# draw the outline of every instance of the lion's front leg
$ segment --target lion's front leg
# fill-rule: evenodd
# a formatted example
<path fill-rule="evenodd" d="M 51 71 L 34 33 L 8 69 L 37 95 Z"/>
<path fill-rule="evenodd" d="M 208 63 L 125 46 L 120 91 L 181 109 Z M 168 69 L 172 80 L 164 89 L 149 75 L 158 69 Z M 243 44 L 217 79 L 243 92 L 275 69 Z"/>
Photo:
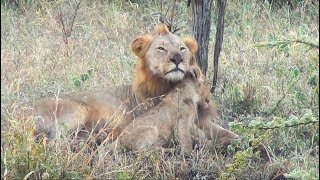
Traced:
<path fill-rule="evenodd" d="M 208 139 L 207 139 L 205 134 L 203 130 L 198 127 L 195 123 L 193 123 L 191 129 L 191 133 L 193 137 L 193 141 L 197 144 L 203 145 L 205 146 L 211 143 L 210 142 Z"/>
<path fill-rule="evenodd" d="M 195 108 L 190 108 L 190 112 L 179 117 L 178 121 L 175 128 L 177 132 L 173 132 L 176 133 L 179 143 L 181 147 L 181 151 L 183 152 L 188 151 L 186 152 L 191 152 L 192 150 L 192 140 L 191 135 L 192 125 L 196 116 L 196 112 Z"/>
<path fill-rule="evenodd" d="M 213 139 L 211 140 L 215 140 L 218 144 L 227 145 L 231 144 L 235 139 L 239 138 L 239 135 L 235 134 L 235 133 L 224 128 L 210 121 L 208 121 L 204 127 L 203 125 L 203 130 L 204 130 L 207 137 Z"/>
<path fill-rule="evenodd" d="M 218 115 L 216 113 L 213 105 L 209 103 L 209 107 L 206 109 L 198 109 L 198 120 L 197 125 L 198 123 L 199 128 L 203 129 L 204 132 L 207 138 L 211 140 L 214 140 L 218 143 L 223 145 L 227 145 L 229 144 L 236 139 L 239 138 L 239 135 L 218 125 L 213 122 L 217 119 L 218 119 Z"/>

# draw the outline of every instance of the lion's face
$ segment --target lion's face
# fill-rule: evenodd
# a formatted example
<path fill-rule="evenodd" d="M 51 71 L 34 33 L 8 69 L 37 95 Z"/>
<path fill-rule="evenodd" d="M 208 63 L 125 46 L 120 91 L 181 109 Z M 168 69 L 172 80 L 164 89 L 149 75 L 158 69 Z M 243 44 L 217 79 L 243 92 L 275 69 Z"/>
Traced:
<path fill-rule="evenodd" d="M 148 50 L 145 57 L 147 65 L 152 73 L 156 75 L 160 76 L 170 81 L 178 81 L 182 80 L 189 69 L 192 59 L 192 55 L 189 49 L 183 41 L 176 36 L 172 34 L 168 34 L 166 35 L 160 35 L 152 41 Z"/>
<path fill-rule="evenodd" d="M 179 81 L 183 79 L 190 68 L 195 62 L 194 58 L 194 54 L 197 50 L 197 45 L 195 41 L 191 38 L 181 39 L 177 36 L 169 32 L 165 25 L 161 26 L 157 26 L 151 34 L 139 37 L 133 41 L 131 46 L 133 51 L 143 62 L 144 68 L 148 70 L 153 75 L 167 80 L 173 82 Z"/>

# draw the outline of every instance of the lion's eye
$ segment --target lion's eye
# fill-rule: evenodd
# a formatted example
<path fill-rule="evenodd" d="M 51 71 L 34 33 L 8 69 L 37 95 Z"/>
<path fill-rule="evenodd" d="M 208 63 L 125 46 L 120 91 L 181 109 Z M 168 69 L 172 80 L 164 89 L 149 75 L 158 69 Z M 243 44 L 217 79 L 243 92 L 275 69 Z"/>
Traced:
<path fill-rule="evenodd" d="M 180 51 L 187 49 L 184 47 L 180 47 Z"/>
<path fill-rule="evenodd" d="M 161 47 L 156 48 L 161 51 L 165 51 L 165 48 Z"/>

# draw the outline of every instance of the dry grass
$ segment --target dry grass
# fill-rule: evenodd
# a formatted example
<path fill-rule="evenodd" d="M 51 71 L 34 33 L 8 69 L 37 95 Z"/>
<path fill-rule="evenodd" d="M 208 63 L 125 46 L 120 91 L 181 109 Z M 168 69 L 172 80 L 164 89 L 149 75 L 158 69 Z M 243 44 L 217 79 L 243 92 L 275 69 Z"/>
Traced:
<path fill-rule="evenodd" d="M 138 4 L 125 1 L 82 1 L 68 45 L 64 42 L 59 14 L 61 11 L 66 22 L 70 22 L 74 9 L 74 4 L 67 1 L 40 1 L 32 4 L 24 4 L 19 10 L 1 5 L 1 146 L 1 177 L 21 179 L 28 175 L 33 179 L 72 179 L 173 179 L 202 178 L 211 179 L 215 178 L 226 179 L 269 179 L 284 176 L 300 179 L 319 179 L 319 132 L 318 123 L 290 128 L 284 128 L 262 131 L 256 130 L 252 131 L 241 127 L 232 127 L 244 138 L 225 150 L 215 145 L 195 152 L 193 157 L 188 159 L 167 152 L 151 151 L 146 154 L 136 154 L 113 152 L 106 144 L 93 149 L 86 144 L 82 144 L 82 150 L 74 152 L 70 149 L 71 139 L 62 139 L 49 143 L 34 143 L 31 134 L 32 129 L 30 121 L 22 122 L 12 117 L 12 113 L 17 105 L 60 93 L 87 90 L 122 84 L 128 84 L 132 81 L 135 58 L 129 51 L 129 45 L 134 37 L 150 29 L 157 22 L 155 13 L 160 11 L 160 4 L 150 1 Z M 277 45 L 272 47 L 259 47 L 256 43 L 298 39 L 319 44 L 319 5 L 312 5 L 308 0 L 294 10 L 290 10 L 285 6 L 280 9 L 272 9 L 267 3 L 238 1 L 228 1 L 224 42 L 220 62 L 218 82 L 219 86 L 215 95 L 219 105 L 219 112 L 224 122 L 251 122 L 276 123 L 280 124 L 285 121 L 319 120 L 319 52 L 317 48 L 309 50 L 307 46 L 302 44 Z M 191 27 L 185 3 L 181 2 L 178 7 L 181 14 L 179 24 Z M 213 51 L 215 26 L 212 26 L 209 60 L 213 59 Z M 89 69 L 93 69 L 91 76 L 83 82 L 78 81 L 81 75 L 88 74 Z M 179 32 L 182 36 L 190 34 L 189 29 L 185 28 Z M 210 60 L 208 78 L 212 80 L 212 65 Z"/>

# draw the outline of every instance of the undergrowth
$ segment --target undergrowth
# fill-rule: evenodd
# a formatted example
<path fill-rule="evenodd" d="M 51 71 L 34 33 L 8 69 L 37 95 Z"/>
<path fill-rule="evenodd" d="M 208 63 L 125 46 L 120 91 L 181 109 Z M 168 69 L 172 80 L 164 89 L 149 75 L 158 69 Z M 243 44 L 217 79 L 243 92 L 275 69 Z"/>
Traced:
<path fill-rule="evenodd" d="M 135 57 L 130 53 L 129 44 L 136 36 L 151 29 L 168 7 L 172 7 L 172 1 L 166 1 L 158 1 L 81 1 L 74 20 L 76 2 L 64 1 L 23 1 L 18 5 L 11 6 L 1 0 L 1 178 L 6 179 L 166 179 L 286 179 L 319 179 L 319 16 L 319 3 L 312 1 L 295 1 L 294 7 L 285 4 L 280 7 L 275 8 L 267 2 L 259 1 L 228 1 L 225 20 L 225 32 L 219 67 L 218 84 L 214 98 L 217 102 L 222 124 L 239 134 L 241 138 L 226 148 L 214 144 L 195 150 L 192 157 L 186 158 L 168 151 L 154 150 L 144 154 L 133 154 L 129 152 L 115 152 L 106 144 L 96 147 L 81 142 L 78 152 L 72 149 L 73 139 L 63 138 L 53 141 L 40 140 L 36 142 L 32 136 L 33 128 L 31 120 L 23 121 L 12 116 L 18 104 L 29 102 L 63 93 L 88 90 L 123 84 L 130 84 L 132 80 Z M 177 26 L 182 28 L 177 33 L 182 36 L 191 34 L 190 10 L 184 1 L 178 1 L 175 17 Z M 212 26 L 210 39 L 208 81 L 212 81 L 212 66 L 215 26 Z M 61 19 L 65 22 L 64 28 Z"/>

